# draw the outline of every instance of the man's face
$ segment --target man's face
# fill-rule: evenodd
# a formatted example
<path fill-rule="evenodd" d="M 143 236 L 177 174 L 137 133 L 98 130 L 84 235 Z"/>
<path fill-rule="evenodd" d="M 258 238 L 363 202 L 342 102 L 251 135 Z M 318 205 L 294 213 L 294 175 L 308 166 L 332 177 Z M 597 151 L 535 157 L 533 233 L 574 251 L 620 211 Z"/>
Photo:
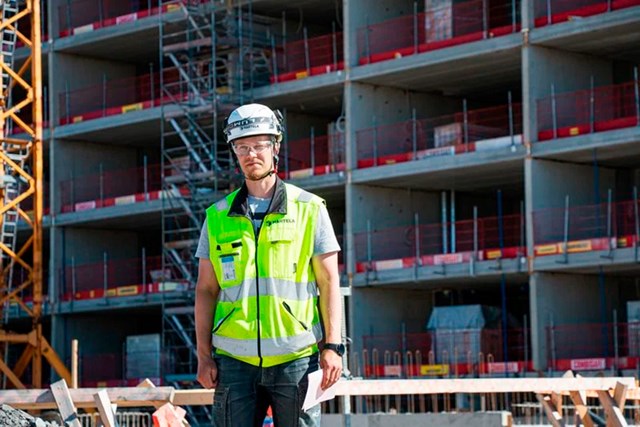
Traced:
<path fill-rule="evenodd" d="M 257 180 L 273 169 L 273 156 L 278 153 L 278 147 L 273 144 L 270 136 L 266 135 L 258 135 L 238 139 L 233 142 L 233 149 L 236 154 L 242 170 L 245 176 Z"/>

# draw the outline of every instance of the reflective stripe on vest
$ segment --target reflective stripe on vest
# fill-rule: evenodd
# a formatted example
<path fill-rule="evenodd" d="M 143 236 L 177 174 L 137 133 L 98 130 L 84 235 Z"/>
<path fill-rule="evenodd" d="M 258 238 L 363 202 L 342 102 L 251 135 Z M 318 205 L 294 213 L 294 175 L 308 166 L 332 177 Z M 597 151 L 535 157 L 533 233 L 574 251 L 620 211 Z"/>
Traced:
<path fill-rule="evenodd" d="M 313 325 L 311 330 L 294 336 L 274 338 L 261 338 L 261 353 L 264 357 L 281 356 L 290 354 L 312 345 L 322 339 L 322 329 L 320 323 Z M 242 339 L 225 337 L 213 334 L 212 339 L 213 346 L 234 355 L 242 357 L 254 357 L 257 353 L 257 339 Z"/>
<path fill-rule="evenodd" d="M 308 282 L 305 284 L 274 278 L 259 278 L 260 290 L 259 292 L 260 296 L 273 296 L 281 299 L 301 301 L 305 301 L 318 296 L 317 286 L 315 282 Z M 256 281 L 255 277 L 250 279 L 246 279 L 239 285 L 222 289 L 218 298 L 218 302 L 233 302 L 245 298 L 258 296 Z"/>

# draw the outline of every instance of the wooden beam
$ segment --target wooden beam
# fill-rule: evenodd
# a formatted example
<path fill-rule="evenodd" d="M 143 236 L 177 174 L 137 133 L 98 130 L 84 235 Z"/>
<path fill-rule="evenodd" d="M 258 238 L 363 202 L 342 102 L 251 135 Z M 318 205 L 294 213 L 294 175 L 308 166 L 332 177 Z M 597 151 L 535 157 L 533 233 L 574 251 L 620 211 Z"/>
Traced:
<path fill-rule="evenodd" d="M 571 391 L 586 391 L 607 390 L 615 388 L 618 382 L 628 386 L 630 390 L 636 388 L 635 379 L 631 377 L 591 377 L 587 378 L 487 378 L 465 379 L 434 379 L 370 380 L 340 380 L 336 385 L 336 395 L 355 395 L 359 396 L 376 395 L 432 394 L 467 393 L 496 393 L 527 392 L 547 394 L 553 392 L 567 394 Z"/>
<path fill-rule="evenodd" d="M 571 391 L 570 394 L 571 399 L 582 422 L 585 427 L 594 427 L 593 421 L 589 413 L 589 411 L 586 405 L 586 396 L 584 392 Z"/>
<path fill-rule="evenodd" d="M 63 379 L 52 384 L 51 385 L 51 391 L 56 403 L 65 426 L 76 427 L 82 427 L 77 414 L 75 406 L 70 394 L 66 381 Z"/>
<path fill-rule="evenodd" d="M 110 401 L 121 407 L 147 407 L 172 401 L 174 391 L 173 387 L 158 387 L 151 389 L 132 387 L 115 387 L 106 389 Z M 0 404 L 8 404 L 15 408 L 26 410 L 55 409 L 56 405 L 52 392 L 45 389 L 32 389 L 30 390 L 8 390 L 0 391 Z M 69 390 L 71 398 L 77 408 L 95 408 L 94 395 L 104 388 L 81 388 Z"/>
<path fill-rule="evenodd" d="M 627 427 L 627 424 L 622 412 L 608 391 L 598 390 L 597 393 L 600 401 L 604 409 L 607 416 L 607 427 L 611 426 L 614 427 Z"/>
<path fill-rule="evenodd" d="M 97 405 L 98 410 L 104 427 L 120 427 L 115 418 L 115 414 L 105 388 L 94 395 L 94 400 Z"/>
<path fill-rule="evenodd" d="M 615 388 L 614 390 L 614 394 L 613 398 L 617 406 L 620 410 L 624 410 L 624 408 L 626 401 L 626 397 L 628 388 L 629 387 L 623 384 L 619 383 L 617 383 Z"/>
<path fill-rule="evenodd" d="M 3 360 L 0 360 L 0 370 L 7 378 L 13 385 L 15 387 L 21 389 L 25 389 L 26 387 L 25 386 L 10 368 L 5 364 Z"/>
<path fill-rule="evenodd" d="M 536 397 L 540 403 L 548 419 L 553 427 L 564 427 L 564 421 L 561 415 L 556 411 L 551 402 L 551 398 L 549 396 L 545 396 L 539 393 L 536 393 Z"/>

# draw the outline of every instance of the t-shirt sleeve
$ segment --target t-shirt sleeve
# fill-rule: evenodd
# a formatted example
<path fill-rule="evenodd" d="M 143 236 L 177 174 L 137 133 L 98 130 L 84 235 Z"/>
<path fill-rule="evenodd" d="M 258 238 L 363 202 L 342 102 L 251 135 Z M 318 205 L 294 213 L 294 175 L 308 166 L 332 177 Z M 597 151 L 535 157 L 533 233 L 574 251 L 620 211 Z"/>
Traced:
<path fill-rule="evenodd" d="M 314 256 L 340 251 L 341 249 L 334 231 L 326 206 L 323 203 L 320 209 L 319 209 L 314 242 Z"/>
<path fill-rule="evenodd" d="M 209 244 L 208 231 L 207 222 L 205 221 L 202 227 L 200 236 L 195 254 L 196 258 L 200 258 L 209 259 L 210 257 L 209 250 L 210 252 Z"/>

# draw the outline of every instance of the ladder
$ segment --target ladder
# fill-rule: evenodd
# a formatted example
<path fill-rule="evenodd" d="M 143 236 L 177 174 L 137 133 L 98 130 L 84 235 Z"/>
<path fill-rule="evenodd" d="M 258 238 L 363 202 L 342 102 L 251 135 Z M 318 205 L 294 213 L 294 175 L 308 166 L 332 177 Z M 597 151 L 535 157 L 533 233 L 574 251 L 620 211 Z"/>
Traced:
<path fill-rule="evenodd" d="M 2 163 L 0 173 L 0 184 L 3 205 L 7 205 L 16 199 L 21 193 L 21 184 L 20 177 L 9 163 Z M 19 214 L 19 204 L 4 212 L 1 219 L 0 230 L 0 242 L 13 252 L 16 248 L 17 241 Z M 7 120 L 3 127 L 4 132 L 1 149 L 20 168 L 24 170 L 26 161 L 30 156 L 30 145 L 11 142 L 5 138 L 10 135 L 13 128 L 13 120 Z M 17 20 L 11 27 L 7 26 L 0 36 L 1 48 L 0 53 L 3 63 L 14 69 L 14 57 L 16 46 L 18 25 Z M 12 106 L 11 97 L 12 79 L 9 74 L 2 72 L 2 91 L 0 95 L 0 100 L 6 110 Z M 12 18 L 18 13 L 18 0 L 4 0 L 0 3 L 3 23 Z M 14 261 L 3 251 L 1 263 L 3 267 L 8 260 L 10 264 L 5 280 L 5 287 L 9 293 L 12 286 L 14 270 Z M 9 314 L 8 310 L 3 310 L 3 321 L 7 323 Z"/>

